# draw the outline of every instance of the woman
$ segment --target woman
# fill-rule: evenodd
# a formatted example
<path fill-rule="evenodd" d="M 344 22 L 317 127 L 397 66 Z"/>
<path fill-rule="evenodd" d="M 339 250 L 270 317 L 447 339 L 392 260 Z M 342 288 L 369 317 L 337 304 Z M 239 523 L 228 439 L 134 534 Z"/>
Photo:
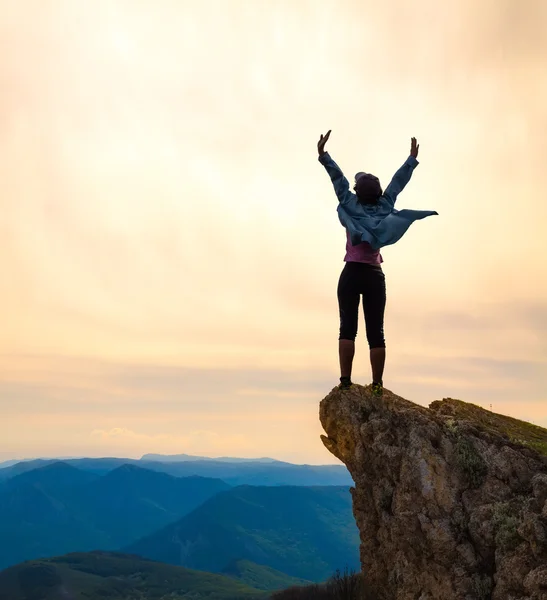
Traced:
<path fill-rule="evenodd" d="M 401 238 L 413 222 L 438 213 L 434 211 L 402 210 L 398 211 L 394 207 L 397 196 L 404 189 L 418 163 L 417 158 L 419 147 L 416 138 L 412 138 L 410 155 L 383 192 L 379 179 L 370 173 L 360 172 L 355 175 L 354 194 L 349 188 L 349 183 L 338 166 L 324 149 L 331 133 L 330 129 L 325 136 L 321 135 L 318 144 L 319 161 L 324 166 L 332 181 L 339 203 L 337 210 L 340 222 L 346 229 L 346 246 L 345 265 L 340 276 L 337 292 L 340 318 L 339 349 L 340 371 L 340 388 L 347 389 L 352 385 L 351 376 L 358 322 L 359 301 L 362 295 L 367 339 L 369 346 L 373 381 L 370 388 L 373 394 L 379 396 L 383 395 L 383 374 L 385 362 L 384 317 L 386 301 L 385 277 L 381 265 L 383 259 L 380 253 L 380 248 L 394 243 Z"/>

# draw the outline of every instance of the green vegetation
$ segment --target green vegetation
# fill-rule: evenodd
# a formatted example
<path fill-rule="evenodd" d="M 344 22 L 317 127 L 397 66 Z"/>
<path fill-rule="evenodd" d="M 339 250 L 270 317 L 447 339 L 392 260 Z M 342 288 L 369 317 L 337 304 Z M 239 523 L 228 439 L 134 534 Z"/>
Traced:
<path fill-rule="evenodd" d="M 457 463 L 461 470 L 464 472 L 471 487 L 479 487 L 484 480 L 487 473 L 487 467 L 485 462 L 476 449 L 472 442 L 459 428 L 457 423 L 454 419 L 450 418 L 445 421 L 445 426 L 455 440 L 455 447 Z"/>
<path fill-rule="evenodd" d="M 293 577 L 264 565 L 259 565 L 247 560 L 237 560 L 232 563 L 222 571 L 222 574 L 232 577 L 251 587 L 262 590 L 279 590 L 294 586 L 303 586 L 311 584 L 313 582 Z"/>
<path fill-rule="evenodd" d="M 517 530 L 520 524 L 520 520 L 516 515 L 520 514 L 519 505 L 519 500 L 513 503 L 507 502 L 500 502 L 495 504 L 492 519 L 496 532 L 495 538 L 496 546 L 505 551 L 510 551 L 516 548 L 522 540 Z"/>
<path fill-rule="evenodd" d="M 58 600 L 65 597 L 74 600 L 202 600 L 265 600 L 269 594 L 224 576 L 196 571 L 146 560 L 138 557 L 115 553 L 93 552 L 71 554 L 56 558 L 27 562 L 0 572 L 0 600 Z"/>
<path fill-rule="evenodd" d="M 441 401 L 434 402 L 429 406 L 441 414 L 450 414 L 452 418 L 444 422 L 449 431 L 454 429 L 456 420 L 465 420 L 469 422 L 478 430 L 504 436 L 510 442 L 532 448 L 542 454 L 547 455 L 547 429 L 533 424 L 510 417 L 492 412 L 474 404 L 455 399 L 448 398 Z"/>
<path fill-rule="evenodd" d="M 476 405 L 451 398 L 447 398 L 442 401 L 433 402 L 429 407 L 441 415 L 450 415 L 444 422 L 445 429 L 455 438 L 455 446 L 458 464 L 467 477 L 472 487 L 479 487 L 487 473 L 487 467 L 482 457 L 477 451 L 470 438 L 464 432 L 461 422 L 466 422 L 479 432 L 489 433 L 504 437 L 508 443 L 516 444 L 533 449 L 547 456 L 547 429 L 510 417 L 494 413 Z"/>
<path fill-rule="evenodd" d="M 471 441 L 457 432 L 455 448 L 456 448 L 457 462 L 466 475 L 471 486 L 477 488 L 483 482 L 487 472 L 487 467 L 485 462 L 475 448 Z"/>

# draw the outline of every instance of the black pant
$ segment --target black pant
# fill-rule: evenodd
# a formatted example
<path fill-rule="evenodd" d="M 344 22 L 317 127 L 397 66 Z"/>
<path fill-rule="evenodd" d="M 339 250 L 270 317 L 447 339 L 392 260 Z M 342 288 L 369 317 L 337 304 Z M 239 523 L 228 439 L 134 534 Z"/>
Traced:
<path fill-rule="evenodd" d="M 384 330 L 384 316 L 386 301 L 386 295 L 385 276 L 380 265 L 373 265 L 355 262 L 347 262 L 340 276 L 337 292 L 340 317 L 340 332 L 339 339 L 355 340 L 358 327 L 358 313 L 360 298 L 362 294 L 367 339 L 370 348 L 380 348 L 385 347 Z"/>

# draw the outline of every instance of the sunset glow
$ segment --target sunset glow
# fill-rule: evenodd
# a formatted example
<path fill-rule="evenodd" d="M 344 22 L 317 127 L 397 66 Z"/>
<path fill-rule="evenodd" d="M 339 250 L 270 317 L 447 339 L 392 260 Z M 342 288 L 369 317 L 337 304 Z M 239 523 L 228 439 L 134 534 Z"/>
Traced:
<path fill-rule="evenodd" d="M 419 404 L 451 396 L 547 427 L 547 204 L 544 187 L 547 154 L 546 3 L 541 0 L 375 2 L 371 1 L 188 0 L 1 0 L 0 179 L 0 310 L 0 459 L 58 455 L 139 456 L 147 452 L 274 457 L 295 462 L 330 463 L 334 460 L 319 441 L 318 403 L 338 382 L 336 283 L 343 265 L 345 234 L 336 216 L 336 196 L 315 151 L 319 135 L 333 129 L 327 149 L 351 179 L 359 169 L 376 173 L 384 185 L 408 155 L 411 135 L 420 141 L 419 167 L 398 202 L 401 207 L 438 211 L 439 216 L 414 224 L 399 244 L 383 249 L 387 288 L 385 387 Z M 362 312 L 353 378 L 364 385 L 370 378 Z"/>

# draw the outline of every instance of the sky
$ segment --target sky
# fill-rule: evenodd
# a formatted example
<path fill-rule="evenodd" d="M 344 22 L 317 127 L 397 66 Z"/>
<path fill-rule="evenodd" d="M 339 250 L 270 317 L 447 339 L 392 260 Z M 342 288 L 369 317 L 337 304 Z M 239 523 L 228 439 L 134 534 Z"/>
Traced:
<path fill-rule="evenodd" d="M 547 427 L 547 198 L 543 187 L 547 154 L 546 3 L 542 0 L 423 0 L 351 1 L 297 0 L 0 0 L 0 314 L 0 460 L 41 456 L 140 456 L 146 452 L 277 458 L 299 463 L 324 464 L 337 462 L 320 443 L 319 402 L 338 382 L 338 315 L 336 287 L 343 264 L 345 233 L 336 216 L 337 202 L 328 176 L 316 158 L 319 134 L 333 130 L 326 148 L 351 180 L 360 169 L 377 174 L 384 186 L 409 154 L 411 136 L 419 138 L 419 164 L 397 207 L 438 211 L 439 215 L 415 223 L 397 244 L 382 249 L 387 286 L 385 387 L 421 405 L 450 396 Z M 371 378 L 362 312 L 352 379 L 365 385 Z"/>

